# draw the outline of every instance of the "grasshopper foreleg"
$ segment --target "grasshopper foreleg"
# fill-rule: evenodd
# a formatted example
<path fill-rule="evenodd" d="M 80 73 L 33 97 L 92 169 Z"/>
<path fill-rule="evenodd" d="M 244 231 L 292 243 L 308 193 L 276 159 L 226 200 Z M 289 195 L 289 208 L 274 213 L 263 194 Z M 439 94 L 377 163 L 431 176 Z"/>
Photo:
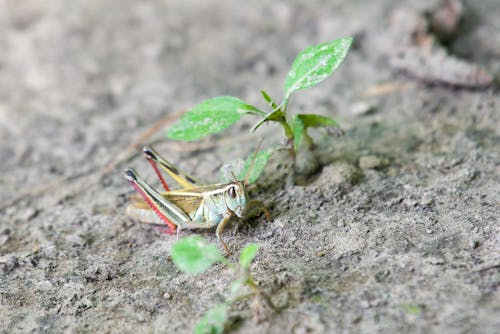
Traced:
<path fill-rule="evenodd" d="M 227 255 L 228 257 L 231 253 L 228 247 L 222 238 L 222 236 L 221 235 L 225 227 L 229 221 L 232 215 L 232 213 L 227 213 L 222 219 L 218 225 L 216 231 L 216 235 L 220 243 L 222 244 Z"/>
<path fill-rule="evenodd" d="M 267 220 L 269 221 L 273 221 L 273 220 L 268 210 L 265 205 L 261 201 L 255 200 L 250 200 L 247 205 L 246 210 L 246 217 L 252 217 L 253 210 L 258 210 L 257 215 L 263 212 L 265 215 Z"/>

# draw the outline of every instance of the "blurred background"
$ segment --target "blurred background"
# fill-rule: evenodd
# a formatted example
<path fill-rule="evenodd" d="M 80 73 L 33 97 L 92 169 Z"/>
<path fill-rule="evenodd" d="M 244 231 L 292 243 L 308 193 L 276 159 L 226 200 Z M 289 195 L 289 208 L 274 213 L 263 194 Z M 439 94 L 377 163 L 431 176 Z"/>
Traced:
<path fill-rule="evenodd" d="M 500 4 L 498 0 L 352 1 L 184 1 L 80 0 L 24 1 L 0 0 L 0 261 L 3 269 L 0 284 L 0 324 L 10 332 L 151 330 L 158 331 L 188 330 L 213 298 L 213 291 L 224 292 L 224 273 L 203 279 L 203 286 L 177 274 L 165 257 L 172 241 L 127 220 L 123 213 L 130 189 L 122 177 L 122 169 L 131 164 L 151 179 L 152 175 L 139 155 L 141 146 L 150 143 L 185 170 L 214 183 L 220 166 L 229 160 L 248 156 L 262 136 L 266 147 L 279 144 L 282 136 L 274 126 L 266 126 L 253 136 L 248 132 L 254 121 L 245 119 L 221 135 L 193 143 L 167 141 L 164 131 L 185 111 L 208 97 L 233 95 L 265 109 L 259 90 L 264 89 L 278 100 L 282 97 L 284 78 L 297 53 L 309 45 L 351 35 L 355 41 L 343 65 L 319 87 L 297 93 L 288 109 L 292 112 L 314 112 L 336 118 L 347 133 L 344 138 L 332 140 L 328 133 L 316 133 L 325 164 L 338 161 L 381 172 L 365 172 L 367 190 L 351 189 L 353 202 L 370 193 L 364 208 L 378 208 L 377 214 L 391 215 L 386 206 L 405 184 L 415 188 L 400 201 L 415 210 L 405 199 L 422 198 L 422 191 L 432 191 L 433 203 L 459 203 L 460 213 L 442 209 L 443 223 L 457 216 L 464 218 L 455 230 L 432 235 L 433 215 L 423 219 L 424 233 L 410 223 L 408 233 L 441 240 L 455 234 L 464 238 L 446 250 L 450 254 L 479 245 L 490 245 L 464 261 L 466 269 L 492 262 L 499 232 L 494 226 L 493 198 L 498 191 L 499 94 L 495 76 L 500 72 Z M 439 280 L 450 287 L 438 301 L 404 312 L 408 288 L 401 282 L 399 293 L 391 289 L 393 282 L 360 281 L 345 295 L 326 283 L 311 283 L 309 274 L 322 267 L 323 278 L 335 275 L 339 280 L 374 274 L 351 265 L 353 254 L 373 256 L 370 268 L 381 259 L 366 249 L 384 250 L 381 239 L 365 239 L 364 231 L 334 251 L 348 263 L 343 274 L 333 274 L 324 268 L 340 268 L 342 258 L 312 257 L 308 268 L 301 268 L 301 251 L 325 247 L 334 239 L 305 244 L 300 251 L 280 256 L 296 264 L 282 284 L 302 291 L 289 300 L 289 309 L 261 327 L 253 327 L 246 313 L 239 314 L 243 332 L 270 330 L 325 332 L 336 329 L 411 331 L 417 329 L 468 330 L 481 323 L 486 332 L 494 327 L 499 298 L 490 298 L 496 286 L 492 277 L 473 277 L 464 299 L 454 299 L 466 283 L 446 280 L 440 273 L 414 275 L 440 292 Z M 345 213 L 336 195 L 325 195 L 333 177 L 319 178 L 326 200 L 319 217 L 295 218 L 282 204 L 318 200 L 309 188 L 266 195 L 274 205 L 273 215 L 291 223 L 280 226 L 282 235 L 310 232 L 306 222 L 315 220 L 327 223 L 348 216 L 354 221 L 376 222 L 367 214 Z M 273 261 L 294 239 L 272 240 L 261 238 L 270 243 L 256 272 L 273 282 Z M 457 189 L 467 189 L 475 179 L 470 198 L 485 198 L 485 206 L 475 201 L 469 217 Z M 336 290 L 324 299 L 326 308 L 310 301 L 313 295 Z M 374 297 L 364 296 L 370 291 L 386 291 L 390 298 Z M 247 244 L 249 236 L 241 233 L 231 242 Z M 392 265 L 404 260 L 386 260 L 386 269 L 398 276 Z M 381 235 L 395 233 L 391 226 L 379 226 Z M 404 254 L 410 246 L 398 245 L 393 252 Z M 444 256 L 443 265 L 455 268 L 450 257 Z M 420 306 L 427 297 L 411 293 Z M 410 265 L 419 269 L 421 260 L 409 259 Z M 420 219 L 422 212 L 411 212 L 411 221 Z M 305 286 L 319 286 L 318 290 L 306 292 Z M 190 295 L 202 295 L 199 301 L 188 300 Z M 256 236 L 267 233 L 262 226 Z M 383 314 L 381 323 L 374 314 Z M 350 202 L 344 209 L 358 206 Z M 360 231 L 370 224 L 360 223 Z M 464 272 L 452 272 L 458 278 Z"/>

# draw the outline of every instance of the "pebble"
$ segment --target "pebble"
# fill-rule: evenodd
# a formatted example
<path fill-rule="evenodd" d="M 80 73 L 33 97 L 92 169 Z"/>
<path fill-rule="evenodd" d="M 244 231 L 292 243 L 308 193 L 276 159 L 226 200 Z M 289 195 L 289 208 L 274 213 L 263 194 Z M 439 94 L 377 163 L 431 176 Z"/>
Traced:
<path fill-rule="evenodd" d="M 369 103 L 365 101 L 358 101 L 351 106 L 350 110 L 352 114 L 358 116 L 365 115 L 375 110 L 376 109 L 375 105 Z"/>
<path fill-rule="evenodd" d="M 359 167 L 364 170 L 372 169 L 376 169 L 384 164 L 383 160 L 373 155 L 369 155 L 365 156 L 362 156 L 359 160 Z"/>
<path fill-rule="evenodd" d="M 9 235 L 0 235 L 0 246 L 2 246 L 7 243 L 10 239 Z"/>
<path fill-rule="evenodd" d="M 3 262 L 2 272 L 5 274 L 8 274 L 13 270 L 19 265 L 19 261 L 17 257 L 15 256 L 10 256 L 4 261 Z"/>
<path fill-rule="evenodd" d="M 326 190 L 336 186 L 339 186 L 347 188 L 356 183 L 362 176 L 361 172 L 354 166 L 347 163 L 338 162 L 325 167 L 322 172 L 319 178 L 314 182 L 315 186 L 319 189 Z"/>
<path fill-rule="evenodd" d="M 28 207 L 20 216 L 21 219 L 27 221 L 29 221 L 37 216 L 39 212 L 38 210 L 32 207 Z"/>
<path fill-rule="evenodd" d="M 481 243 L 477 240 L 470 240 L 469 245 L 470 248 L 473 249 L 477 248 L 480 244 Z"/>

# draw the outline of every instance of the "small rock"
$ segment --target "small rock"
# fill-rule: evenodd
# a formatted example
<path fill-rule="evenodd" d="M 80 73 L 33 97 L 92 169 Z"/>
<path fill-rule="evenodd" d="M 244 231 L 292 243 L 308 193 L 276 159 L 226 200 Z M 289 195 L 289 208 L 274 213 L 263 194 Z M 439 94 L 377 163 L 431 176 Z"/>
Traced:
<path fill-rule="evenodd" d="M 80 311 L 88 310 L 94 306 L 92 300 L 86 296 L 83 296 L 79 301 L 77 305 L 77 309 Z"/>
<path fill-rule="evenodd" d="M 73 234 L 66 236 L 66 238 L 65 238 L 69 245 L 73 247 L 80 247 L 84 246 L 85 242 L 79 235 L 76 234 Z"/>
<path fill-rule="evenodd" d="M 353 115 L 358 116 L 365 115 L 375 110 L 375 106 L 365 101 L 358 101 L 351 106 L 350 110 Z"/>
<path fill-rule="evenodd" d="M 86 270 L 84 274 L 85 279 L 92 282 L 99 281 L 108 281 L 113 279 L 116 277 L 116 273 L 113 267 L 111 266 L 106 264 L 102 264 L 100 265 L 94 266 Z"/>
<path fill-rule="evenodd" d="M 348 188 L 359 181 L 363 174 L 354 166 L 350 164 L 342 162 L 338 162 L 325 167 L 322 172 L 319 178 L 314 182 L 315 186 L 324 191 L 330 189 L 337 187 L 344 187 Z"/>
<path fill-rule="evenodd" d="M 443 265 L 444 263 L 444 259 L 442 257 L 432 256 L 433 257 L 429 257 L 429 262 L 434 265 Z"/>
<path fill-rule="evenodd" d="M 452 37 L 457 30 L 461 20 L 463 16 L 464 8 L 462 2 L 459 0 L 448 0 L 442 2 L 440 6 L 432 10 L 431 11 L 429 19 L 430 28 L 435 35 L 442 41 Z"/>
<path fill-rule="evenodd" d="M 3 262 L 2 272 L 5 274 L 9 274 L 11 272 L 19 265 L 19 261 L 17 257 L 15 256 L 10 256 L 4 261 L 0 261 Z"/>
<path fill-rule="evenodd" d="M 481 243 L 477 240 L 470 240 L 469 245 L 470 248 L 473 249 L 477 248 L 480 244 Z"/>
<path fill-rule="evenodd" d="M 32 207 L 28 207 L 21 215 L 20 217 L 22 220 L 29 221 L 34 218 L 39 214 L 39 210 L 36 209 Z"/>
<path fill-rule="evenodd" d="M 359 165 L 361 169 L 366 170 L 371 169 L 375 169 L 385 164 L 384 160 L 372 155 L 367 155 L 369 156 L 362 156 L 359 160 Z"/>
<path fill-rule="evenodd" d="M 164 293 L 163 296 L 164 299 L 169 300 L 173 297 L 172 296 L 168 291 Z"/>
<path fill-rule="evenodd" d="M 0 235 L 0 246 L 2 246 L 7 243 L 10 239 L 9 235 Z"/>
<path fill-rule="evenodd" d="M 370 308 L 371 305 L 369 301 L 365 299 L 364 299 L 360 301 L 360 305 L 361 307 L 366 309 Z"/>

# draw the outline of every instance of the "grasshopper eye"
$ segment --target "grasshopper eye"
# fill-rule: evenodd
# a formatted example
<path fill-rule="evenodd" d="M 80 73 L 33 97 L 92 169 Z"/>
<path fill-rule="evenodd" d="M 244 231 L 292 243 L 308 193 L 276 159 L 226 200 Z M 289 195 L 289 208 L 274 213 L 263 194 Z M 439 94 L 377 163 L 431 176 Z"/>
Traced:
<path fill-rule="evenodd" d="M 228 190 L 228 193 L 229 197 L 234 198 L 232 199 L 236 198 L 236 191 L 234 185 L 232 188 L 231 186 Z"/>

